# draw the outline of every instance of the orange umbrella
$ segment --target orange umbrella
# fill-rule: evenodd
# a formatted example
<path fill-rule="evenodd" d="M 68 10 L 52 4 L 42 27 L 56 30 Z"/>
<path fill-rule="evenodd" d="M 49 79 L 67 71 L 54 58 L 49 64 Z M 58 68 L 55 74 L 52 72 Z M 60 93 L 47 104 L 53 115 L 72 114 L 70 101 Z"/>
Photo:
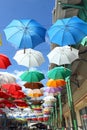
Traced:
<path fill-rule="evenodd" d="M 47 83 L 45 84 L 49 87 L 56 87 L 65 86 L 66 84 L 66 82 L 64 80 L 60 79 L 57 80 L 49 79 Z"/>
<path fill-rule="evenodd" d="M 25 88 L 35 89 L 39 89 L 45 86 L 40 82 L 36 82 L 30 83 L 32 82 L 27 82 L 24 84 Z"/>
<path fill-rule="evenodd" d="M 34 90 L 30 89 L 28 93 L 28 96 L 35 98 L 42 96 L 43 96 L 43 94 L 41 90 L 39 89 L 32 89 Z"/>

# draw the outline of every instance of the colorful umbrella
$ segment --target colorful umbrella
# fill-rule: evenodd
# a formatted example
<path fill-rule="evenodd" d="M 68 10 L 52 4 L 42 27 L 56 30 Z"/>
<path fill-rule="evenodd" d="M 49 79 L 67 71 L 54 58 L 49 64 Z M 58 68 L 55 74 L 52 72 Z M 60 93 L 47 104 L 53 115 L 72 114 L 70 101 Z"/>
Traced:
<path fill-rule="evenodd" d="M 28 48 L 30 49 L 25 49 L 25 53 L 24 50 L 18 50 L 13 58 L 16 60 L 19 65 L 23 65 L 29 68 L 30 67 L 37 67 L 41 65 L 44 61 L 44 58 L 41 52 L 39 51 L 37 51 L 33 49 Z"/>
<path fill-rule="evenodd" d="M 7 83 L 15 83 L 16 81 L 16 77 L 13 75 L 7 72 L 0 72 L 0 85 Z"/>
<path fill-rule="evenodd" d="M 46 102 L 45 103 L 49 101 L 51 102 L 55 102 L 56 100 L 57 99 L 53 96 L 47 96 L 42 99 Z"/>
<path fill-rule="evenodd" d="M 76 49 L 72 47 L 68 46 L 65 46 L 61 47 L 57 47 L 55 48 L 47 55 L 50 63 L 53 63 L 57 65 L 71 64 L 72 62 L 79 58 L 79 50 Z"/>
<path fill-rule="evenodd" d="M 11 95 L 9 95 L 9 94 L 5 92 L 0 90 L 0 98 L 4 98 L 7 99 L 11 97 Z"/>
<path fill-rule="evenodd" d="M 9 84 L 2 84 L 1 89 L 11 94 L 13 94 L 15 91 L 22 90 L 22 87 L 16 83 L 9 83 L 11 84 L 7 83 Z"/>
<path fill-rule="evenodd" d="M 66 84 L 66 82 L 62 79 L 55 80 L 51 79 L 49 79 L 46 84 L 48 87 L 56 87 L 65 86 Z"/>
<path fill-rule="evenodd" d="M 12 102 L 17 106 L 22 107 L 28 107 L 29 105 L 24 101 L 20 99 L 16 99 Z"/>
<path fill-rule="evenodd" d="M 8 41 L 11 43 L 13 43 L 14 46 L 18 48 L 33 48 L 41 43 L 45 41 L 45 37 L 46 29 L 39 24 L 39 23 L 32 19 L 23 19 L 19 20 L 12 20 L 12 21 L 4 30 L 7 40 Z"/>
<path fill-rule="evenodd" d="M 3 69 L 7 69 L 7 67 L 11 65 L 11 63 L 9 59 L 6 55 L 2 54 L 0 54 L 0 68 Z"/>
<path fill-rule="evenodd" d="M 12 107 L 16 107 L 13 103 L 6 99 L 2 99 L 1 101 L 0 99 L 0 105 L 1 103 L 4 107 L 8 107 L 8 108 Z"/>
<path fill-rule="evenodd" d="M 41 100 L 31 100 L 31 103 L 34 105 L 40 105 L 44 102 Z"/>
<path fill-rule="evenodd" d="M 66 80 L 64 79 L 71 75 L 71 70 L 69 70 L 69 69 L 62 66 L 58 67 L 56 67 L 48 71 L 47 74 L 48 78 L 52 79 L 56 79 L 54 80 L 58 79 L 62 79 Z"/>
<path fill-rule="evenodd" d="M 41 90 L 39 89 L 32 89 L 34 90 L 30 89 L 29 90 L 27 95 L 31 97 L 37 98 L 38 97 L 43 96 L 43 94 Z"/>
<path fill-rule="evenodd" d="M 11 96 L 14 98 L 21 99 L 21 98 L 25 98 L 26 96 L 22 91 L 18 90 L 19 91 L 14 91 L 14 94 L 13 92 Z"/>
<path fill-rule="evenodd" d="M 54 94 L 62 91 L 62 87 L 48 87 L 43 91 L 48 93 L 51 94 L 49 93 L 54 93 Z"/>
<path fill-rule="evenodd" d="M 35 89 L 39 89 L 43 87 L 45 86 L 40 82 L 35 82 L 29 83 L 31 82 L 26 82 L 24 85 L 25 88 Z"/>
<path fill-rule="evenodd" d="M 38 71 L 26 71 L 21 75 L 20 74 L 20 78 L 24 81 L 31 82 L 38 82 L 45 78 L 43 73 Z"/>
<path fill-rule="evenodd" d="M 55 44 L 57 44 L 61 46 L 70 45 L 71 45 L 81 42 L 79 41 L 87 35 L 87 23 L 82 20 L 76 16 L 73 16 L 73 17 L 61 19 L 58 19 L 50 28 L 47 32 L 51 42 Z"/>

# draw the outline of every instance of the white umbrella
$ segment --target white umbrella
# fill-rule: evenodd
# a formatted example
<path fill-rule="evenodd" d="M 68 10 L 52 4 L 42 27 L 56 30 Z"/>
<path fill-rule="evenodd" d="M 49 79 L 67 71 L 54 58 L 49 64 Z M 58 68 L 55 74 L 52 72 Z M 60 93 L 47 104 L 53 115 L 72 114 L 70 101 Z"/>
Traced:
<path fill-rule="evenodd" d="M 7 83 L 16 83 L 16 77 L 13 75 L 7 72 L 0 72 L 0 85 Z"/>
<path fill-rule="evenodd" d="M 56 101 L 56 98 L 52 96 L 47 96 L 42 99 L 46 102 L 44 103 L 49 102 L 51 101 L 54 102 Z"/>
<path fill-rule="evenodd" d="M 18 50 L 13 58 L 16 60 L 19 65 L 22 65 L 28 67 L 37 67 L 41 65 L 44 61 L 44 58 L 41 52 L 39 51 L 37 51 L 33 49 L 28 48 L 30 49 L 25 49 L 25 51 L 24 53 L 24 49 L 20 50 Z"/>
<path fill-rule="evenodd" d="M 79 52 L 80 51 L 72 47 L 68 46 L 64 46 L 62 47 L 57 47 L 55 48 L 47 55 L 50 63 L 53 63 L 58 65 L 69 64 L 70 64 L 74 61 L 79 58 L 79 53 L 78 55 Z"/>

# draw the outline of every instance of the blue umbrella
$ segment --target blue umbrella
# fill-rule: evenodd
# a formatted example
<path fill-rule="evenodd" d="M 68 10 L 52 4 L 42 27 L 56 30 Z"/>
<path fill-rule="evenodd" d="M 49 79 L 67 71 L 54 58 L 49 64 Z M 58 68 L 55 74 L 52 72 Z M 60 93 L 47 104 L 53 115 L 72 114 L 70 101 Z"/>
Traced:
<path fill-rule="evenodd" d="M 81 39 L 87 35 L 87 23 L 86 23 L 82 20 L 76 16 L 73 16 L 73 17 L 61 19 L 58 19 L 50 28 L 47 32 L 50 40 L 52 43 L 62 46 L 69 45 L 73 45 L 80 42 Z"/>
<path fill-rule="evenodd" d="M 33 48 L 41 43 L 45 41 L 45 37 L 46 29 L 39 24 L 39 23 L 32 19 L 23 19 L 19 20 L 13 20 L 4 30 L 6 37 L 7 41 L 8 41 L 13 44 L 16 48 Z"/>

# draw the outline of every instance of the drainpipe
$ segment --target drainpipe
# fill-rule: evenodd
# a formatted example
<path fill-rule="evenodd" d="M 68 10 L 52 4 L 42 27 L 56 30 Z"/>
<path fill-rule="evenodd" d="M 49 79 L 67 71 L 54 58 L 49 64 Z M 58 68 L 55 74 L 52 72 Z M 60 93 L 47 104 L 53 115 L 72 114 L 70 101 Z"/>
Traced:
<path fill-rule="evenodd" d="M 66 80 L 66 84 L 67 82 L 66 86 L 68 99 L 68 103 L 70 110 L 71 117 L 73 130 L 78 130 L 78 126 L 76 117 L 76 113 L 75 113 L 73 100 L 72 91 L 70 84 L 70 77 L 67 77 Z"/>
<path fill-rule="evenodd" d="M 63 121 L 62 116 L 63 114 L 62 107 L 61 94 L 61 93 L 58 94 L 59 106 L 60 116 L 60 120 L 62 128 L 62 130 L 64 130 Z"/>

